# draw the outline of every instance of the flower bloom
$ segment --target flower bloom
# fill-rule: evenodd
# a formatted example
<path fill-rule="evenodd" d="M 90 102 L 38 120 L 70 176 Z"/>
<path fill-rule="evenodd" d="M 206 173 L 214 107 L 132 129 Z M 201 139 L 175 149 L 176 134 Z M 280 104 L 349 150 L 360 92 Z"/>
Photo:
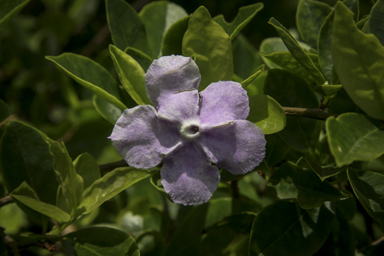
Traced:
<path fill-rule="evenodd" d="M 199 93 L 198 88 L 201 78 L 197 65 L 191 58 L 180 56 L 166 56 L 155 60 L 150 66 L 145 76 L 145 85 L 148 97 L 155 107 L 148 105 L 141 105 L 130 109 L 126 109 L 116 123 L 110 138 L 114 146 L 130 166 L 147 169 L 157 166 L 164 159 L 163 165 L 160 171 L 162 185 L 173 201 L 180 204 L 189 205 L 201 204 L 208 201 L 218 186 L 220 179 L 220 173 L 218 167 L 225 169 L 233 174 L 244 174 L 253 170 L 264 159 L 266 141 L 263 133 L 260 128 L 246 120 L 249 113 L 249 100 L 246 92 L 239 83 L 231 81 L 220 81 L 209 85 L 206 89 Z M 212 161 L 216 166 L 211 165 Z"/>

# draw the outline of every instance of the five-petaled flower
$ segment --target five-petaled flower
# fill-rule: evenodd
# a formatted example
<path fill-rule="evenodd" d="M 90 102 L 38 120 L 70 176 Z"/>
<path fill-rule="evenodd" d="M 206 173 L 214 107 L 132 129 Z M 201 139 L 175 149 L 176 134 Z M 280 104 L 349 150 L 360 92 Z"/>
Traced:
<path fill-rule="evenodd" d="M 218 167 L 225 169 L 233 174 L 242 174 L 252 171 L 264 159 L 266 141 L 263 133 L 260 128 L 246 120 L 249 113 L 249 100 L 246 92 L 239 83 L 231 81 L 221 81 L 210 84 L 207 88 L 199 93 L 198 88 L 201 77 L 196 63 L 190 57 L 176 56 L 166 56 L 155 60 L 148 69 L 144 79 L 148 97 L 154 105 L 141 105 L 130 109 L 126 109 L 118 120 L 110 137 L 114 146 L 130 166 L 147 169 L 157 166 L 164 160 L 160 172 L 162 185 L 173 201 L 180 204 L 189 205 L 201 204 L 208 201 L 218 186 L 220 179 L 220 173 Z"/>

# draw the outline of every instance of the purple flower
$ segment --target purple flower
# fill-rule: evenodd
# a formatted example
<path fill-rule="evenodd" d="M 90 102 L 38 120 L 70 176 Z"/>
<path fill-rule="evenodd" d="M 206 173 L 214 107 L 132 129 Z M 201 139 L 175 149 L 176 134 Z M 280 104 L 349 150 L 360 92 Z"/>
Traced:
<path fill-rule="evenodd" d="M 166 56 L 154 61 L 149 68 L 145 77 L 145 84 L 148 97 L 154 105 L 141 105 L 130 109 L 126 109 L 118 120 L 110 137 L 114 146 L 130 166 L 147 169 L 157 166 L 164 159 L 163 165 L 160 171 L 161 181 L 165 190 L 174 202 L 186 205 L 201 204 L 208 201 L 217 188 L 220 178 L 219 166 L 234 174 L 244 174 L 253 170 L 264 159 L 266 141 L 263 133 L 260 128 L 246 120 L 249 113 L 249 100 L 246 92 L 239 83 L 228 81 L 220 81 L 209 85 L 206 89 L 199 93 L 197 89 L 201 79 L 198 67 L 191 58 L 180 56 Z M 211 165 L 212 161 L 216 166 Z"/>

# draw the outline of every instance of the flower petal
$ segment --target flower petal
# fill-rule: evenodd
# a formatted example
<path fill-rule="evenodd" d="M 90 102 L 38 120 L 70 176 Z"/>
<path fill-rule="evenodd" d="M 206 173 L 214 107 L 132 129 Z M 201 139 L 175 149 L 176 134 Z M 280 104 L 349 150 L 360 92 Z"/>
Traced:
<path fill-rule="evenodd" d="M 184 120 L 188 120 L 193 119 L 198 120 L 198 114 L 199 106 L 198 108 L 199 99 L 199 95 L 197 90 L 191 91 L 185 91 L 169 95 L 166 101 L 162 101 L 158 109 L 158 116 L 181 124 Z"/>
<path fill-rule="evenodd" d="M 210 162 L 206 155 L 199 145 L 195 143 L 188 143 L 183 145 L 165 157 L 163 166 L 160 172 L 161 176 L 161 181 L 166 191 L 174 202 L 185 205 L 193 205 L 205 203 L 209 200 L 218 186 L 220 178 L 220 174 L 218 168 L 210 165 Z"/>
<path fill-rule="evenodd" d="M 233 174 L 243 174 L 251 171 L 262 162 L 265 156 L 265 150 L 266 142 L 265 137 L 261 129 L 251 122 L 244 120 L 238 120 L 214 127 L 202 127 L 201 132 L 201 143 L 205 152 L 218 167 L 225 169 Z"/>
<path fill-rule="evenodd" d="M 219 81 L 211 84 L 204 90 L 200 93 L 201 97 L 200 108 L 200 124 L 215 125 L 235 120 L 245 120 L 249 114 L 249 100 L 246 92 L 239 83 L 230 81 Z"/>
<path fill-rule="evenodd" d="M 167 101 L 168 96 L 184 91 L 197 90 L 201 77 L 197 65 L 190 57 L 178 56 L 171 55 L 173 56 L 165 56 L 153 61 L 153 62 L 148 69 L 144 79 L 148 97 L 158 110 L 161 104 Z"/>
<path fill-rule="evenodd" d="M 171 152 L 180 140 L 178 133 L 174 126 L 168 121 L 159 119 L 156 114 L 156 110 L 151 105 L 142 105 L 125 110 L 116 123 L 110 137 L 112 144 L 129 165 L 138 168 L 151 168 L 159 164 L 162 160 L 162 155 Z"/>

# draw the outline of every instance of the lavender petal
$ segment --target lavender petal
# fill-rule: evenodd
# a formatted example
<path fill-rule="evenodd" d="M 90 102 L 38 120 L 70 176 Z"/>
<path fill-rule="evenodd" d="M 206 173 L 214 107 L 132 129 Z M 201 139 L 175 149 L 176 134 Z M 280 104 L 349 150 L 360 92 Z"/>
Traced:
<path fill-rule="evenodd" d="M 262 162 L 265 156 L 265 150 L 266 142 L 265 137 L 261 129 L 251 122 L 244 120 L 238 120 L 214 127 L 203 127 L 201 130 L 201 143 L 205 152 L 218 167 L 223 168 L 235 175 L 240 174 L 244 174 L 252 170 Z"/>

